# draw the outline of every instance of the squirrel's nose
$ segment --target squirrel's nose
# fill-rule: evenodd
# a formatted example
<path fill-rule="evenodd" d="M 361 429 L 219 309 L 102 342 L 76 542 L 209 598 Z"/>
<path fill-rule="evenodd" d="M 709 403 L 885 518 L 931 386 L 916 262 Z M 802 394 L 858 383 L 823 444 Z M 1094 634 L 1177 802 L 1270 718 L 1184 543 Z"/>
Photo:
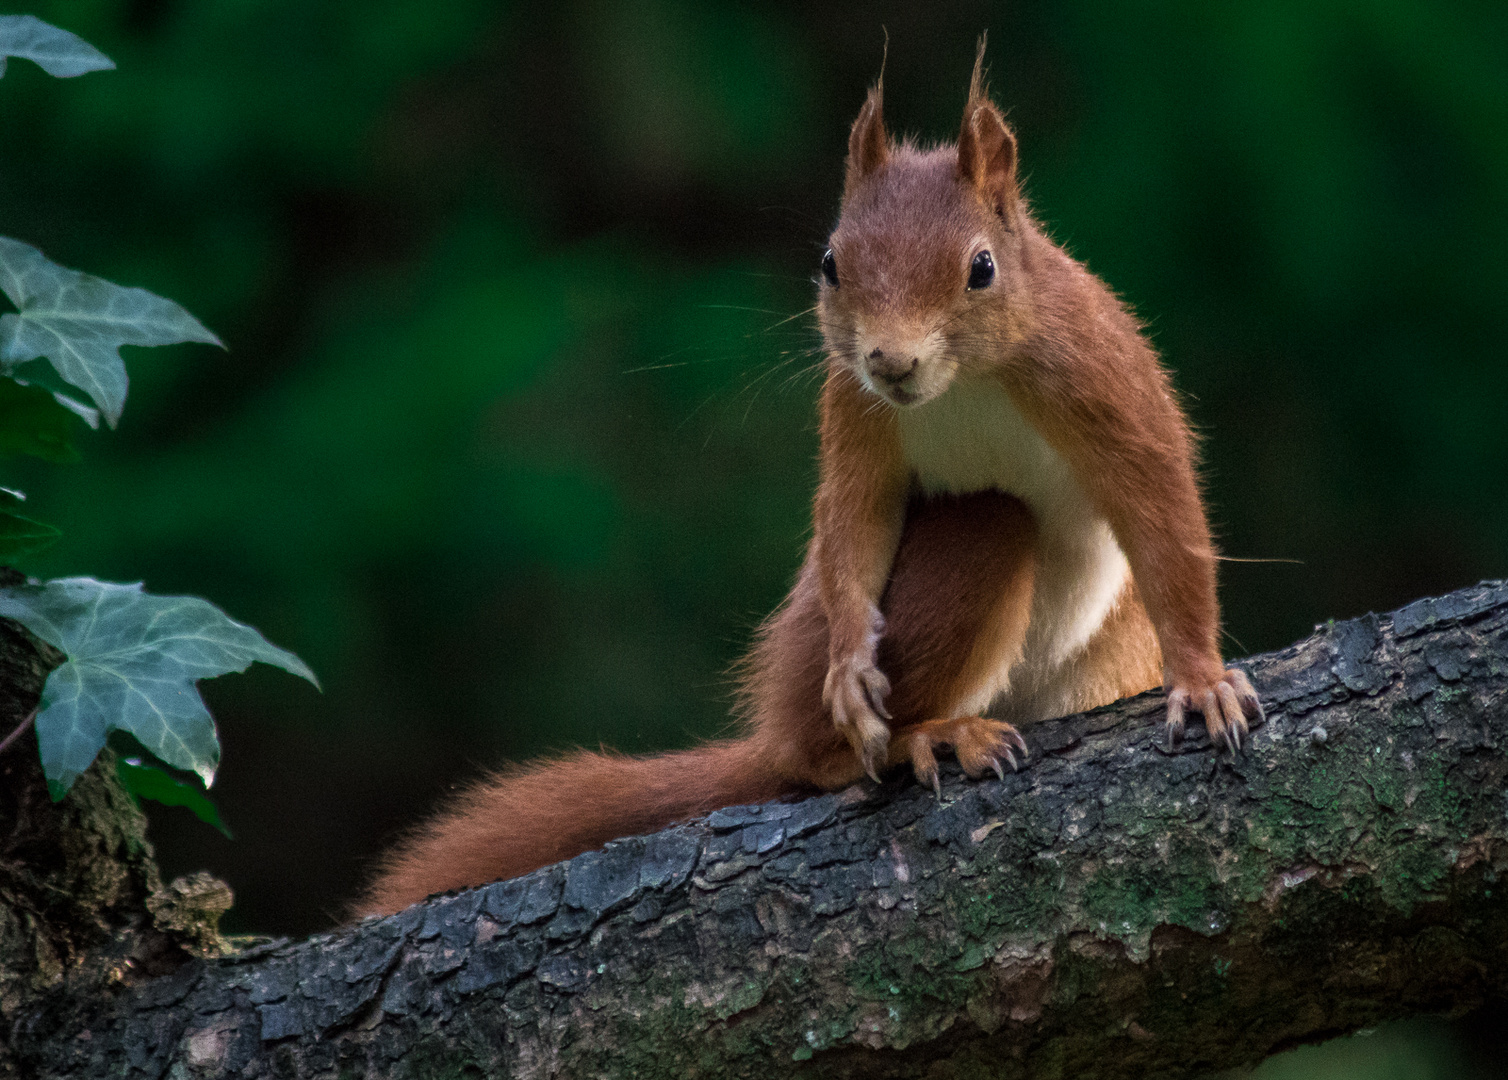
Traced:
<path fill-rule="evenodd" d="M 898 384 L 912 374 L 918 366 L 918 358 L 914 355 L 909 356 L 887 355 L 881 348 L 875 348 L 867 355 L 867 367 L 872 375 L 892 384 Z"/>

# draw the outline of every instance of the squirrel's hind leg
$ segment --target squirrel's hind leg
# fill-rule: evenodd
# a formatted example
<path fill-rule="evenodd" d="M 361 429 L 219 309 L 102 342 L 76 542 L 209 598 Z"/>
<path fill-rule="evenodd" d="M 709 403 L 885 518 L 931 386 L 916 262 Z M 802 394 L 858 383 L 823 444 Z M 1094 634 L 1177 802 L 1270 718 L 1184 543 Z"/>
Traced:
<path fill-rule="evenodd" d="M 1030 512 L 1018 498 L 994 491 L 920 497 L 912 501 L 890 580 L 880 606 L 888 626 L 879 651 L 880 668 L 890 677 L 893 689 L 887 703 L 895 719 L 889 765 L 910 762 L 919 780 L 937 789 L 936 748 L 951 747 L 970 777 L 1017 764 L 1026 754 L 1025 743 L 1012 725 L 975 715 L 1005 683 L 1007 673 L 1021 657 L 1031 611 L 1035 572 L 1036 524 Z"/>
<path fill-rule="evenodd" d="M 880 604 L 887 626 L 879 648 L 879 664 L 893 685 L 887 701 L 895 731 L 934 718 L 951 718 L 985 709 L 992 690 L 1003 688 L 1005 675 L 1021 657 L 1032 607 L 1037 529 L 1033 515 L 1019 499 L 994 490 L 958 495 L 920 496 L 912 500 L 889 581 Z"/>
<path fill-rule="evenodd" d="M 1018 759 L 1028 756 L 1026 744 L 1017 730 L 1007 722 L 978 716 L 928 720 L 905 729 L 892 740 L 888 764 L 893 766 L 909 762 L 918 780 L 941 796 L 940 781 L 935 752 L 938 747 L 951 747 L 966 774 L 972 779 L 978 779 L 991 769 L 1004 780 L 1003 761 L 1015 771 L 1018 767 Z"/>
<path fill-rule="evenodd" d="M 973 753 L 974 746 L 1021 746 L 998 731 L 1002 725 L 975 717 L 958 718 L 968 705 L 1002 683 L 1002 674 L 1020 657 L 1031 609 L 1037 527 L 1027 507 L 1013 496 L 991 492 L 914 498 L 881 606 L 887 625 L 879 646 L 879 666 L 892 683 L 886 702 L 897 739 L 886 763 L 916 760 L 905 748 L 923 744 L 900 736 L 926 721 L 944 718 L 952 727 L 928 726 L 926 747 L 952 745 L 968 768 L 991 769 L 991 762 Z M 822 704 L 822 688 L 827 669 L 828 631 L 810 554 L 791 596 L 764 626 L 741 672 L 743 711 L 772 770 L 795 781 L 831 791 L 861 779 L 864 768 Z M 965 737 L 961 726 L 979 724 L 977 733 Z"/>

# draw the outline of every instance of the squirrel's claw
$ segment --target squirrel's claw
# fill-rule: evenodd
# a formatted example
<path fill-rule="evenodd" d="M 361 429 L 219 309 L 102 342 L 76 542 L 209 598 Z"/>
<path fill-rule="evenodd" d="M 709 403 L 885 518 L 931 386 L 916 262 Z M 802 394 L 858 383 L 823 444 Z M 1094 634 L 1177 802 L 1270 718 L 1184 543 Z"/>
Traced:
<path fill-rule="evenodd" d="M 966 774 L 975 781 L 992 769 L 1002 782 L 1005 778 L 1003 763 L 1008 763 L 1013 771 L 1019 771 L 1018 752 L 1022 758 L 1030 755 L 1025 742 L 1015 728 L 1004 722 L 982 717 L 929 720 L 904 731 L 891 751 L 890 764 L 898 764 L 909 760 L 919 781 L 933 788 L 940 798 L 940 783 L 935 754 L 935 748 L 951 746 Z"/>
<path fill-rule="evenodd" d="M 1009 744 L 1017 749 L 1023 759 L 1028 758 L 1030 754 L 1029 749 L 1024 739 L 1014 727 L 1008 724 L 1003 724 L 1004 731 L 1000 734 Z M 1019 771 L 1013 756 L 1011 759 L 1013 771 Z"/>
<path fill-rule="evenodd" d="M 913 735 L 908 738 L 902 753 L 910 758 L 914 774 L 919 782 L 925 786 L 931 787 L 937 799 L 941 802 L 940 774 L 932 745 L 927 739 L 918 739 Z"/>
<path fill-rule="evenodd" d="M 890 688 L 889 680 L 875 665 L 872 655 L 857 653 L 830 667 L 824 688 L 824 703 L 830 708 L 834 725 L 849 742 L 867 775 L 878 782 L 880 768 L 887 761 L 891 730 L 881 718 L 890 719 L 882 701 Z"/>
<path fill-rule="evenodd" d="M 875 713 L 887 721 L 894 719 L 883 702 L 891 688 L 889 680 L 877 667 L 869 666 L 859 670 L 857 674 L 865 692 L 868 703 Z"/>
<path fill-rule="evenodd" d="M 1185 714 L 1187 706 L 1187 692 L 1180 689 L 1172 691 L 1169 695 L 1167 706 L 1167 746 L 1170 751 L 1175 750 L 1182 742 L 1185 730 Z"/>
<path fill-rule="evenodd" d="M 1202 713 L 1212 744 L 1228 747 L 1234 757 L 1239 755 L 1249 734 L 1251 721 L 1265 721 L 1265 711 L 1247 675 L 1239 669 L 1228 669 L 1218 681 L 1196 692 L 1185 685 L 1177 685 L 1168 693 L 1167 712 L 1167 744 L 1169 750 L 1176 749 L 1183 737 L 1187 711 Z"/>

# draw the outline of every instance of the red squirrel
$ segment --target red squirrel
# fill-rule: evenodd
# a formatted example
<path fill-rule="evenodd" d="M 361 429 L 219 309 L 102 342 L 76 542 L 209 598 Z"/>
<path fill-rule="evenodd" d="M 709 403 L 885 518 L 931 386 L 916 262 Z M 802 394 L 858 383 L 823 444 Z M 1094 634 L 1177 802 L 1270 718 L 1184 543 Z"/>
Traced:
<path fill-rule="evenodd" d="M 820 409 L 820 471 L 812 539 L 792 594 L 764 624 L 740 671 L 743 737 L 649 758 L 581 751 L 483 779 L 387 855 L 356 911 L 386 914 L 438 892 L 515 876 L 595 847 L 728 805 L 841 787 L 908 762 L 920 781 L 938 787 L 937 749 L 950 746 L 970 778 L 1016 766 L 1027 747 L 1015 726 L 1090 708 L 1163 684 L 1170 741 L 1180 739 L 1188 711 L 1201 712 L 1213 741 L 1237 750 L 1262 705 L 1245 674 L 1225 667 L 1218 650 L 1214 552 L 1194 473 L 1192 436 L 1161 365 L 1134 318 L 1106 285 L 1045 236 L 1018 190 L 1016 137 L 983 88 L 981 43 L 957 144 L 926 148 L 888 137 L 882 118 L 883 79 L 871 89 L 850 134 L 841 216 L 820 266 L 817 311 L 828 359 Z"/>

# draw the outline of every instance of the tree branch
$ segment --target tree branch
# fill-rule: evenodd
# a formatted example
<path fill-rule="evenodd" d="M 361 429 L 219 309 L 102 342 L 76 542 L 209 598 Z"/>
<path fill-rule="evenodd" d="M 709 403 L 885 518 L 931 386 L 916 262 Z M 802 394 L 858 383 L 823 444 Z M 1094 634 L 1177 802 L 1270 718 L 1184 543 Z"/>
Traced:
<path fill-rule="evenodd" d="M 296 943 L 273 944 L 83 998 L 59 990 L 8 1012 L 8 1045 L 23 1069 L 52 1077 L 340 1076 L 869 1077 L 1189 1076 L 1256 1061 L 1278 1049 L 1413 1013 L 1463 1010 L 1508 987 L 1508 891 L 1494 885 L 1508 858 L 1508 586 L 1493 582 L 1383 615 L 1331 625 L 1291 648 L 1245 661 L 1269 711 L 1240 760 L 1215 755 L 1197 726 L 1178 753 L 1160 746 L 1161 694 L 1027 729 L 1032 758 L 1020 774 L 975 783 L 951 772 L 939 803 L 908 778 L 803 802 L 728 810 L 530 874 Z"/>

